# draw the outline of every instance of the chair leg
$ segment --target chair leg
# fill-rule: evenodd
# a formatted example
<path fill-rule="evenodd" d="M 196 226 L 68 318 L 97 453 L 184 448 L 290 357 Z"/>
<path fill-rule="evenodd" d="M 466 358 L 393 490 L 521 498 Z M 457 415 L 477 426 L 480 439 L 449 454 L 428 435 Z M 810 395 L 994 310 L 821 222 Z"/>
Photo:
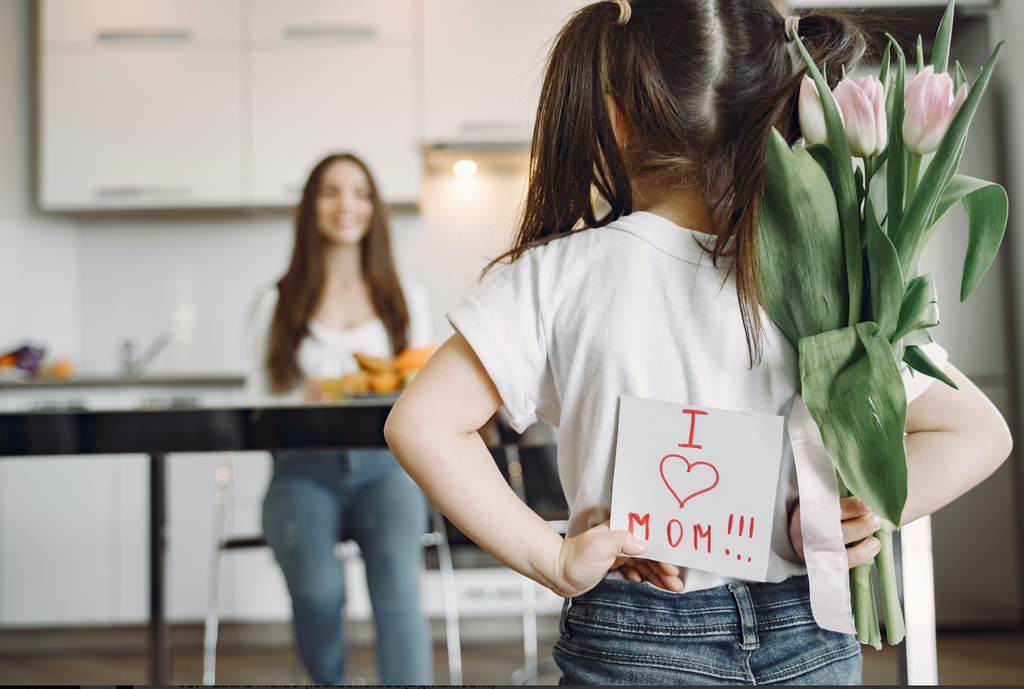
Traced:
<path fill-rule="evenodd" d="M 227 497 L 227 485 L 230 475 L 230 464 L 234 454 L 225 452 L 214 479 L 223 488 L 215 493 L 214 500 L 216 504 L 214 509 L 213 550 L 211 558 L 207 613 L 204 628 L 203 684 L 209 686 L 215 684 L 216 649 L 219 625 L 219 604 L 220 564 L 222 553 L 221 542 L 223 537 Z"/>
<path fill-rule="evenodd" d="M 435 506 L 431 505 L 432 527 L 441 537 L 436 545 L 439 563 L 442 596 L 445 612 L 447 645 L 449 665 L 449 685 L 462 685 L 462 669 L 458 613 L 455 582 L 450 550 L 446 535 L 446 530 L 443 516 Z"/>
<path fill-rule="evenodd" d="M 217 644 L 219 624 L 219 595 L 221 550 L 216 548 L 212 557 L 211 566 L 210 587 L 208 597 L 208 606 L 204 629 L 203 680 L 203 684 L 207 686 L 215 685 L 216 648 Z"/>
<path fill-rule="evenodd" d="M 536 609 L 536 583 L 524 575 L 521 579 L 522 585 L 523 621 L 524 636 L 525 678 L 524 683 L 528 685 L 536 685 L 538 677 L 537 662 L 538 647 Z"/>

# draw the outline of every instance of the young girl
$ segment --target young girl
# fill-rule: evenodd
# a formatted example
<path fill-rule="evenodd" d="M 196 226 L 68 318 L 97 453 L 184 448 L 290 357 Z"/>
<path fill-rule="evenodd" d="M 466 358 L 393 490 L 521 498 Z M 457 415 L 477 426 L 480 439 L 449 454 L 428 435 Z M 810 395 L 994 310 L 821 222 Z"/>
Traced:
<path fill-rule="evenodd" d="M 408 472 L 456 525 L 504 563 L 567 598 L 554 655 L 568 684 L 860 683 L 861 650 L 852 636 L 822 630 L 813 622 L 799 539 L 799 512 L 791 446 L 785 442 L 766 583 L 747 583 L 715 574 L 635 559 L 646 546 L 626 531 L 609 531 L 612 474 L 620 394 L 788 417 L 799 382 L 796 351 L 763 315 L 757 287 L 756 209 L 764 175 L 766 142 L 773 126 L 794 143 L 800 135 L 794 110 L 800 79 L 806 71 L 787 38 L 786 26 L 795 26 L 814 58 L 836 76 L 864 53 L 865 39 L 848 18 L 821 15 L 785 20 L 767 0 L 624 0 L 595 3 L 579 11 L 564 27 L 552 51 L 538 109 L 526 206 L 508 267 L 479 295 L 448 315 L 457 333 L 439 350 L 396 405 L 385 428 L 389 443 Z M 910 492 L 903 523 L 932 512 L 986 477 L 1009 454 L 1009 430 L 991 403 L 935 349 L 931 352 L 961 390 L 914 377 L 907 422 Z M 541 418 L 559 426 L 558 469 L 572 513 L 565 540 L 513 495 L 475 431 L 504 403 L 518 430 Z M 879 519 L 854 498 L 843 502 L 843 533 L 848 544 L 871 536 Z M 870 560 L 880 545 L 869 538 L 847 549 L 851 566 Z"/>
<path fill-rule="evenodd" d="M 316 684 L 343 683 L 345 651 L 341 620 L 344 591 L 343 570 L 333 552 L 338 539 L 355 538 L 362 552 L 377 631 L 380 678 L 385 684 L 426 684 L 432 682 L 432 648 L 425 620 L 420 611 L 418 573 L 428 512 L 424 496 L 386 448 L 339 451 L 295 451 L 274 453 L 274 474 L 263 504 L 263 524 L 267 540 L 283 570 L 292 599 L 296 642 L 306 667 Z M 353 352 L 388 358 L 406 348 L 431 345 L 430 309 L 423 289 L 399 279 L 392 260 L 385 207 L 366 166 L 353 155 L 331 155 L 319 163 L 310 174 L 298 211 L 294 250 L 288 272 L 257 306 L 252 325 L 253 353 L 249 390 L 259 397 L 284 395 L 312 401 L 324 399 L 323 378 L 337 378 L 358 369 Z"/>

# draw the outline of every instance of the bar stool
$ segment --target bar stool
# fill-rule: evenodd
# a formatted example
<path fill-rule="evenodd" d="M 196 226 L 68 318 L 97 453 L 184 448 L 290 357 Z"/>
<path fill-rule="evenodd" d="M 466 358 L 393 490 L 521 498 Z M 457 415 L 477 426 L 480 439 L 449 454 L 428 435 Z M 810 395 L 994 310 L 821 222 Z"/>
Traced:
<path fill-rule="evenodd" d="M 225 451 L 220 465 L 215 473 L 216 488 L 214 498 L 216 504 L 214 520 L 214 544 L 211 563 L 207 613 L 204 628 L 203 685 L 215 685 L 216 655 L 219 621 L 220 563 L 223 553 L 268 546 L 263 534 L 246 537 L 225 538 L 223 534 L 233 453 Z M 445 615 L 450 684 L 457 685 L 462 684 L 462 672 L 459 624 L 454 575 L 444 516 L 430 503 L 431 530 L 423 534 L 423 546 L 436 548 L 440 572 L 442 601 Z M 345 553 L 353 551 L 342 547 L 343 558 Z"/>

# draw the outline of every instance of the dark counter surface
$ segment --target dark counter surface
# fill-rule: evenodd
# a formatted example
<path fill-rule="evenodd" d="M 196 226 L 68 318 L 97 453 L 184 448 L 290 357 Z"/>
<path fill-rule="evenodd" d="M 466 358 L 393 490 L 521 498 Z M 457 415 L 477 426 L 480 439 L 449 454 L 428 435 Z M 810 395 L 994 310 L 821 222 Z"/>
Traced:
<path fill-rule="evenodd" d="M 312 404 L 270 407 L 245 406 L 186 409 L 95 411 L 73 410 L 0 414 L 0 456 L 190 452 L 386 446 L 383 436 L 384 422 L 398 395 L 380 395 L 333 404 Z"/>

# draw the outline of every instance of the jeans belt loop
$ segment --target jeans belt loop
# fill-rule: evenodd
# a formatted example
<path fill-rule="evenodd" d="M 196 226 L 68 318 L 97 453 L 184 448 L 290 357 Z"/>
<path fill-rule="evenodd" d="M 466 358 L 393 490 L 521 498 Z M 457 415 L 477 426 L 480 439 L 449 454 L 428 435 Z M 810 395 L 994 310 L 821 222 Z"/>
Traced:
<path fill-rule="evenodd" d="M 739 582 L 728 584 L 728 588 L 733 595 L 736 602 L 741 624 L 741 648 L 748 651 L 759 648 L 759 640 L 757 634 L 757 622 L 754 608 L 750 594 L 749 588 L 746 584 Z"/>

